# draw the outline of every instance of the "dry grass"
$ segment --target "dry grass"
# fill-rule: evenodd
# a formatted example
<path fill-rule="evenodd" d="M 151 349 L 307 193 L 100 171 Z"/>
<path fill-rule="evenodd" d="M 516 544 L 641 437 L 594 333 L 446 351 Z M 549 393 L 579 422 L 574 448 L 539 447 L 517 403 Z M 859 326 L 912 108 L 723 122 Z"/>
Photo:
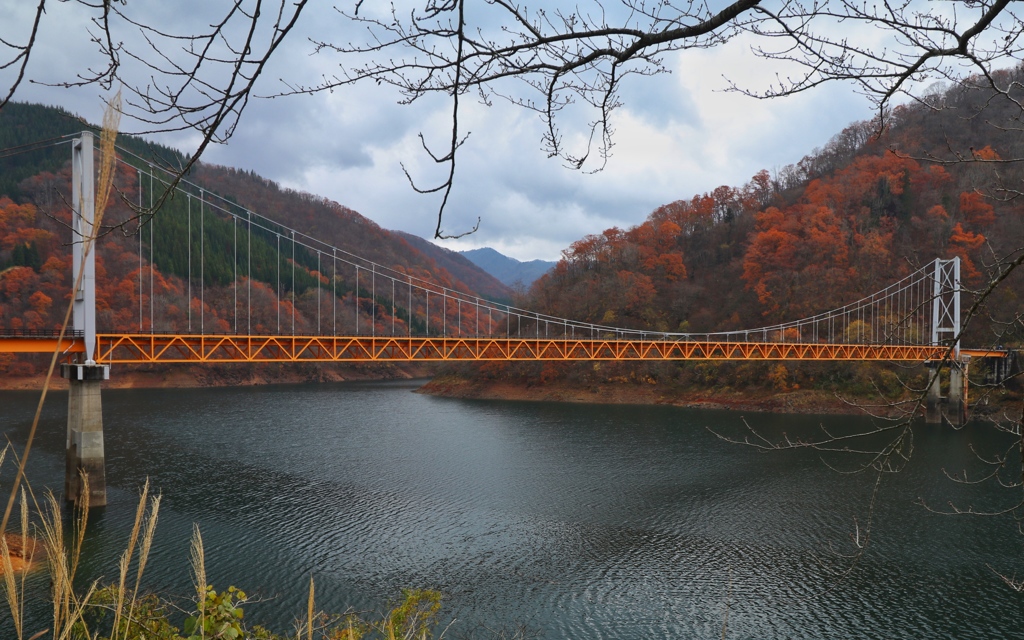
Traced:
<path fill-rule="evenodd" d="M 76 506 L 70 543 L 65 528 L 63 507 L 51 491 L 46 493 L 41 506 L 36 502 L 40 543 L 35 543 L 29 533 L 29 491 L 21 490 L 21 533 L 18 537 L 19 549 L 30 557 L 45 555 L 51 583 L 52 611 L 52 627 L 34 633 L 28 640 L 48 635 L 55 640 L 67 640 L 80 637 L 93 638 L 83 618 L 97 589 L 97 582 L 91 583 L 83 595 L 76 593 L 74 585 L 81 559 L 88 519 L 88 477 L 83 473 L 81 480 L 83 489 L 82 498 Z M 112 608 L 114 623 L 109 640 L 126 640 L 133 637 L 130 625 L 124 622 L 132 620 L 141 594 L 141 582 L 151 548 L 159 510 L 160 496 L 149 497 L 148 479 L 143 489 L 129 541 L 121 558 L 116 600 Z M 9 536 L 0 536 L 0 563 L 3 569 L 5 600 L 13 622 L 17 639 L 24 640 L 27 632 L 24 628 L 25 580 L 28 570 L 27 562 L 17 571 L 13 566 L 8 541 Z M 136 569 L 132 588 L 126 588 L 133 558 Z"/>
<path fill-rule="evenodd" d="M 95 212 L 96 220 L 93 229 L 98 229 L 109 200 L 109 196 L 112 189 L 116 163 L 115 143 L 119 128 L 119 123 L 122 111 L 122 102 L 120 89 L 109 102 L 104 114 L 100 138 L 100 158 L 99 177 L 95 197 Z M 94 242 L 96 238 L 95 233 L 91 238 L 85 239 L 89 243 Z"/>
<path fill-rule="evenodd" d="M 142 490 L 128 544 L 119 562 L 119 577 L 116 592 L 113 629 L 111 640 L 126 638 L 130 625 L 122 623 L 123 618 L 132 621 L 140 593 L 141 581 L 147 562 L 158 517 L 160 501 L 160 495 L 149 498 L 149 482 L 148 477 Z M 128 592 L 125 587 L 129 571 L 139 538 L 142 531 L 142 543 L 139 549 L 134 587 Z M 126 598 L 128 603 L 127 615 L 125 613 L 125 606 Z M 147 517 L 147 500 L 148 499 L 149 514 Z M 125 635 L 121 636 L 122 628 Z"/>
<path fill-rule="evenodd" d="M 71 637 L 73 626 L 81 619 L 84 609 L 96 588 L 96 583 L 91 584 L 85 594 L 80 596 L 74 591 L 74 579 L 79 563 L 88 517 L 88 477 L 83 474 L 81 479 L 83 490 L 83 497 L 76 506 L 74 522 L 75 532 L 70 549 L 66 547 L 62 507 L 51 491 L 44 496 L 44 507 L 40 511 L 40 525 L 51 579 L 52 611 L 52 639 L 57 640 L 66 640 Z"/>
<path fill-rule="evenodd" d="M 13 562 L 16 551 L 12 549 L 9 540 L 15 537 L 6 535 L 0 536 L 0 560 L 2 567 L 6 600 L 11 614 L 13 623 L 20 639 L 23 631 L 22 627 L 24 607 L 24 584 L 28 571 L 31 558 L 34 554 L 36 544 L 32 543 L 28 558 L 24 557 L 29 545 L 27 507 L 24 491 L 22 491 L 21 506 L 21 521 L 20 554 L 22 559 L 21 566 L 16 569 Z M 21 579 L 20 590 L 16 579 L 18 575 Z M 2 456 L 0 456 L 0 466 L 2 466 Z"/>
<path fill-rule="evenodd" d="M 119 563 L 116 583 L 101 589 L 96 581 L 90 583 L 83 594 L 75 593 L 74 584 L 81 558 L 88 517 L 87 490 L 83 501 L 77 506 L 70 537 L 65 529 L 62 506 L 51 492 L 46 493 L 38 519 L 51 580 L 52 624 L 47 630 L 25 630 L 24 624 L 25 572 L 6 571 L 4 583 L 8 608 L 12 615 L 17 640 L 39 640 L 44 636 L 59 640 L 184 640 L 177 629 L 168 620 L 169 606 L 157 597 L 143 592 L 141 586 L 159 513 L 160 496 L 151 496 L 148 480 L 141 492 L 135 520 Z M 304 617 L 297 620 L 293 636 L 281 637 L 259 627 L 250 630 L 242 626 L 241 606 L 246 602 L 246 594 L 233 588 L 218 595 L 207 582 L 203 542 L 199 528 L 194 527 L 190 553 L 196 597 L 194 618 L 199 622 L 185 636 L 190 640 L 258 638 L 265 640 L 425 640 L 434 637 L 432 631 L 440 604 L 440 593 L 427 591 L 406 591 L 401 603 L 373 622 L 351 612 L 343 616 L 330 616 L 315 609 L 315 581 L 311 576 Z M 23 492 L 22 536 L 27 539 L 29 534 L 28 492 Z M 88 478 L 83 476 L 83 486 L 88 489 Z M 6 549 L 6 544 L 0 541 L 0 550 Z"/>
<path fill-rule="evenodd" d="M 197 601 L 202 603 L 205 598 L 207 593 L 208 587 L 205 568 L 205 557 L 201 534 L 198 525 L 193 524 L 193 537 L 191 543 L 190 556 L 193 575 L 193 581 L 196 588 Z M 202 616 L 202 611 L 200 611 L 200 619 Z"/>

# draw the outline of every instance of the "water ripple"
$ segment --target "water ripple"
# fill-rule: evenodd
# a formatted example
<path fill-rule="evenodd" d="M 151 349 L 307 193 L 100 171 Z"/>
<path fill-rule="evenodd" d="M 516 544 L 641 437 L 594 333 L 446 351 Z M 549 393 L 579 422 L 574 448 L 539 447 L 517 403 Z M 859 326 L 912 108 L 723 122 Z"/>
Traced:
<path fill-rule="evenodd" d="M 1021 600 L 1002 586 L 985 564 L 1012 569 L 1024 548 L 1011 527 L 939 516 L 914 506 L 917 496 L 993 501 L 998 497 L 941 484 L 938 470 L 951 458 L 960 465 L 965 433 L 923 432 L 911 467 L 885 483 L 873 517 L 872 546 L 855 562 L 841 555 L 854 550 L 850 537 L 865 526 L 873 477 L 835 474 L 807 451 L 766 455 L 718 440 L 705 428 L 734 429 L 737 419 L 730 414 L 657 407 L 605 407 L 453 401 L 411 394 L 406 383 L 252 389 L 104 392 L 110 505 L 93 520 L 86 574 L 111 576 L 132 518 L 136 490 L 147 476 L 166 496 L 146 586 L 161 592 L 189 596 L 188 539 L 196 522 L 206 543 L 209 577 L 220 588 L 234 583 L 266 600 L 247 609 L 247 619 L 285 630 L 302 610 L 310 574 L 317 580 L 319 605 L 328 610 L 381 610 L 406 587 L 440 588 L 447 615 L 458 620 L 448 637 L 488 637 L 520 628 L 549 638 L 720 638 L 727 614 L 729 638 L 951 637 L 964 638 L 1020 637 Z M 63 425 L 59 406 L 50 405 L 32 476 L 37 484 L 61 486 Z M 0 393 L 0 418 L 13 441 L 23 438 L 34 397 Z M 858 423 L 848 418 L 769 416 L 758 428 L 796 433 L 829 419 L 831 429 L 851 428 Z"/>

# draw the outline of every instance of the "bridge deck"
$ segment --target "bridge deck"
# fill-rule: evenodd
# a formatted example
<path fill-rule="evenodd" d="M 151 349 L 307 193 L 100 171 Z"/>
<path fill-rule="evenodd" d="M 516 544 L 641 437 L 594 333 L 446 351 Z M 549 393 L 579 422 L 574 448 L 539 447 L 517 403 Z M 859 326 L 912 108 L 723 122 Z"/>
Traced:
<path fill-rule="evenodd" d="M 940 359 L 946 354 L 946 348 L 933 346 L 836 344 L 814 343 L 638 340 L 609 338 L 429 337 L 179 335 L 166 334 L 99 334 L 97 338 L 96 362 L 103 364 L 187 363 L 436 361 L 567 361 L 630 360 L 773 360 L 922 361 Z M 0 352 L 29 353 L 51 352 L 58 346 L 56 337 L 32 338 L 24 337 L 0 338 Z M 81 338 L 65 338 L 60 347 L 67 355 L 84 351 Z M 1003 351 L 965 350 L 964 355 L 983 356 L 1003 356 Z"/>
<path fill-rule="evenodd" d="M 61 351 L 67 353 L 79 353 L 84 352 L 84 344 L 81 338 L 66 337 L 59 342 L 57 337 L 49 336 L 38 337 L 32 336 L 0 336 L 0 353 L 51 353 L 60 346 Z"/>

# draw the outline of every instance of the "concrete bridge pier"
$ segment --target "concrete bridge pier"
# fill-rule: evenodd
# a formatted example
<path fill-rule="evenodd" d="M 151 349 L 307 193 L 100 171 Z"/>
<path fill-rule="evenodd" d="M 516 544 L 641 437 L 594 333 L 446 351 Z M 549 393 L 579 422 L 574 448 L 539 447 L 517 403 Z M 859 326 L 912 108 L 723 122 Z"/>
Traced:
<path fill-rule="evenodd" d="M 950 368 L 950 383 L 947 401 L 948 407 L 948 420 L 955 426 L 965 426 L 967 419 L 968 399 L 968 377 L 969 357 L 963 357 L 952 362 Z"/>
<path fill-rule="evenodd" d="M 986 358 L 985 361 L 990 364 L 990 370 L 986 378 L 986 383 L 995 385 L 1002 384 L 1015 373 L 1016 369 L 1015 365 L 1017 352 L 1008 349 L 1003 357 L 990 358 Z"/>
<path fill-rule="evenodd" d="M 925 420 L 926 424 L 941 424 L 942 420 L 941 408 L 940 407 L 941 399 L 940 371 L 938 362 L 928 362 L 926 364 L 928 371 L 929 384 L 926 395 Z"/>
<path fill-rule="evenodd" d="M 89 507 L 106 506 L 105 460 L 100 382 L 109 379 L 109 366 L 92 364 L 61 364 L 61 375 L 69 381 L 69 392 L 66 455 L 65 497 L 68 502 L 78 503 L 82 497 L 82 486 L 80 472 L 87 474 L 89 485 Z"/>

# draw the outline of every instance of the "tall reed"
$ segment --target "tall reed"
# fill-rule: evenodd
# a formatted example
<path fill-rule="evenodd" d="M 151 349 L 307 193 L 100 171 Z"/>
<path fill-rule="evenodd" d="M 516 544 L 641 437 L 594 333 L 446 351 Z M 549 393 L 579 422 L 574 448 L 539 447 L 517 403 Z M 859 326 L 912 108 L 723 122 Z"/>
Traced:
<path fill-rule="evenodd" d="M 161 496 L 157 495 L 149 498 L 149 481 L 147 477 L 141 492 L 127 546 L 119 561 L 119 576 L 115 593 L 114 616 L 110 640 L 120 640 L 129 638 L 140 593 L 142 576 L 146 566 L 158 517 Z M 126 584 L 131 564 L 141 531 L 142 539 L 136 564 L 136 572 L 133 589 L 126 591 Z M 125 610 L 126 599 L 128 604 L 127 614 Z"/>
<path fill-rule="evenodd" d="M 51 581 L 52 611 L 52 639 L 65 640 L 71 637 L 75 624 L 81 620 L 83 612 L 96 589 L 97 583 L 93 582 L 83 596 L 76 595 L 74 587 L 74 580 L 79 564 L 88 518 L 88 476 L 84 472 L 81 476 L 82 490 L 82 499 L 76 504 L 74 521 L 75 533 L 70 550 L 66 546 L 62 507 L 52 492 L 48 491 L 44 498 L 44 506 L 40 513 L 40 525 Z"/>

